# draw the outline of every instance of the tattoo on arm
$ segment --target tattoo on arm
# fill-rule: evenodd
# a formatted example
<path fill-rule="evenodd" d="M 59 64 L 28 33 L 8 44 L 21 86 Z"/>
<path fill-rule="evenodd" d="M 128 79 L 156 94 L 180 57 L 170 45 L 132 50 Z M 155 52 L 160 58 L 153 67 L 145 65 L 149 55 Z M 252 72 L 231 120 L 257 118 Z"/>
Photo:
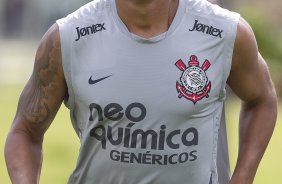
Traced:
<path fill-rule="evenodd" d="M 59 85 L 57 80 L 59 73 L 59 64 L 58 62 L 61 58 L 61 54 L 59 37 L 58 35 L 52 36 L 51 35 L 55 28 L 54 25 L 46 34 L 43 38 L 39 47 L 36 55 L 34 68 L 33 73 L 20 98 L 19 105 L 19 111 L 28 122 L 35 124 L 43 124 L 47 123 L 48 127 L 48 122 L 54 110 L 50 109 L 53 103 L 51 98 L 55 95 L 55 97 L 57 93 L 56 91 Z"/>

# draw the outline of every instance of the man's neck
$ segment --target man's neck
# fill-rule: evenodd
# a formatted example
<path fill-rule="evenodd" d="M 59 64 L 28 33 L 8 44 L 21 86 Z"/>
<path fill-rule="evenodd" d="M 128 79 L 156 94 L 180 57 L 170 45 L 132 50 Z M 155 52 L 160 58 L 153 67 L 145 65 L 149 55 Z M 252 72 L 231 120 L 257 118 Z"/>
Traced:
<path fill-rule="evenodd" d="M 160 34 L 167 31 L 169 27 L 172 22 L 177 10 L 179 0 L 116 0 L 116 3 L 118 14 L 130 32 L 145 38 L 149 38 Z"/>

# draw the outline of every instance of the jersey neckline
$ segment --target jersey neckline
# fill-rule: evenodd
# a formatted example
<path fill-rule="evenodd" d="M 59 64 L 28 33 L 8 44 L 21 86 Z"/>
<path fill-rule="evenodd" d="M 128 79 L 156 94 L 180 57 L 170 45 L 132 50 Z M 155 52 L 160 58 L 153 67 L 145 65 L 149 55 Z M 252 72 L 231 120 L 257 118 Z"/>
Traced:
<path fill-rule="evenodd" d="M 111 8 L 112 14 L 116 23 L 116 24 L 121 32 L 132 39 L 133 39 L 139 42 L 147 43 L 151 43 L 158 42 L 166 38 L 172 34 L 179 24 L 183 16 L 185 11 L 184 0 L 179 0 L 179 2 L 177 10 L 174 18 L 170 26 L 167 31 L 160 34 L 156 36 L 149 38 L 144 38 L 135 34 L 130 32 L 124 23 L 119 16 L 117 12 L 117 9 L 115 0 L 110 0 L 111 4 Z"/>

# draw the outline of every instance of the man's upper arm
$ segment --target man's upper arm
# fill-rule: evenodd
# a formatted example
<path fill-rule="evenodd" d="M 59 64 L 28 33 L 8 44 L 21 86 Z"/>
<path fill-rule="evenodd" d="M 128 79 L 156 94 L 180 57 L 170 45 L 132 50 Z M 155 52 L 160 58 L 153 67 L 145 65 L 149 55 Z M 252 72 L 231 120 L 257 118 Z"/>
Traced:
<path fill-rule="evenodd" d="M 266 98 L 275 96 L 275 91 L 271 80 L 269 74 L 267 66 L 264 60 L 258 51 L 256 40 L 252 30 L 246 21 L 241 19 L 238 25 L 237 37 L 235 42 L 232 65 L 229 78 L 228 79 L 228 83 L 234 92 L 245 102 L 249 104 L 256 103 Z"/>
<path fill-rule="evenodd" d="M 33 72 L 30 78 L 21 95 L 18 106 L 18 111 L 15 119 L 13 128 L 21 130 L 22 129 L 26 131 L 33 138 L 37 138 L 41 139 L 44 133 L 49 126 L 61 104 L 66 94 L 66 83 L 64 77 L 62 66 L 61 49 L 59 31 L 58 25 L 54 24 L 46 33 L 43 37 L 37 50 Z"/>
<path fill-rule="evenodd" d="M 258 50 L 254 35 L 251 28 L 249 26 L 244 20 L 240 20 L 238 27 L 237 36 L 234 49 L 232 65 L 228 81 L 228 83 L 232 89 L 243 102 L 242 104 L 239 121 L 239 153 L 235 169 L 230 183 L 253 183 L 254 178 L 259 164 L 262 157 L 273 132 L 276 120 L 277 110 L 277 100 L 275 90 L 272 82 L 270 78 L 267 66 L 263 58 L 258 52 Z"/>

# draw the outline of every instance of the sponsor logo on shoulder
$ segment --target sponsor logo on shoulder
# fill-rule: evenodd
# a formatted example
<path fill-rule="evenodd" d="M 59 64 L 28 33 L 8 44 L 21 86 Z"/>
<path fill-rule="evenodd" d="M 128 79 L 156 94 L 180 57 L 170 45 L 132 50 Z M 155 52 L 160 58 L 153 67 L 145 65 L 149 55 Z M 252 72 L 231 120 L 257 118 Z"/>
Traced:
<path fill-rule="evenodd" d="M 105 23 L 101 23 L 103 24 L 94 24 L 90 26 L 79 28 L 81 27 L 76 27 L 77 35 L 77 39 L 76 37 L 75 41 L 81 40 L 79 39 L 85 36 L 94 34 L 101 31 L 106 30 L 105 25 Z"/>
<path fill-rule="evenodd" d="M 212 26 L 206 25 L 202 23 L 201 23 L 197 20 L 195 20 L 193 27 L 190 29 L 189 30 L 190 32 L 195 31 L 201 32 L 212 36 L 222 38 L 222 36 L 223 30 L 216 28 Z"/>

